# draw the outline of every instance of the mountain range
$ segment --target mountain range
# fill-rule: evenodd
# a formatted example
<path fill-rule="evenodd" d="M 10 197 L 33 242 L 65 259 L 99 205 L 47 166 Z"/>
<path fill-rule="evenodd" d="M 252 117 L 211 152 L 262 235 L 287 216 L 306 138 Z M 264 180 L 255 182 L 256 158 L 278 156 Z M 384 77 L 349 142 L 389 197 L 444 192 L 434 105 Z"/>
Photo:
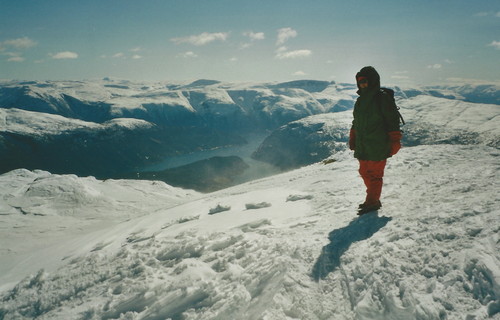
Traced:
<path fill-rule="evenodd" d="M 19 168 L 46 170 L 53 173 L 66 173 L 103 178 L 128 177 L 168 158 L 214 149 L 247 144 L 249 134 L 270 135 L 254 153 L 254 159 L 268 162 L 284 170 L 315 162 L 343 148 L 349 123 L 350 113 L 357 95 L 355 86 L 350 84 L 311 80 L 304 80 L 281 83 L 228 83 L 212 80 L 200 80 L 184 83 L 136 82 L 106 78 L 94 81 L 6 81 L 0 82 L 0 154 L 2 158 L 0 173 Z M 500 102 L 499 86 L 489 85 L 438 86 L 418 88 L 393 88 L 408 121 L 406 143 L 413 145 L 438 141 L 474 142 L 480 140 L 488 145 L 498 145 L 495 131 L 490 138 L 488 129 L 484 133 L 476 130 L 461 132 L 461 127 L 449 121 L 439 121 L 439 117 L 459 119 L 469 114 L 479 121 L 485 121 L 473 111 L 480 108 L 487 118 Z M 325 116 L 335 123 L 335 129 L 323 127 L 321 119 Z"/>

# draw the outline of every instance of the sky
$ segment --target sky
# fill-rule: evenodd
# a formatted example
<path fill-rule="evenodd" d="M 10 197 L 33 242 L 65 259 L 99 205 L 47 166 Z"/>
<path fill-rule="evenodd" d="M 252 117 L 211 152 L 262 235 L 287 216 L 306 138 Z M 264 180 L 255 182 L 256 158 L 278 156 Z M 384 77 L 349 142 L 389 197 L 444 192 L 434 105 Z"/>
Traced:
<path fill-rule="evenodd" d="M 500 2 L 493 0 L 390 0 L 384 1 L 346 0 L 149 0 L 143 1 L 121 0 L 0 0 L 0 79 L 31 80 L 83 80 L 109 78 L 148 81 L 180 81 L 206 79 L 234 82 L 289 81 L 303 79 L 322 80 L 353 83 L 356 71 L 371 64 L 380 72 L 382 84 L 421 85 L 454 82 L 500 82 Z"/>

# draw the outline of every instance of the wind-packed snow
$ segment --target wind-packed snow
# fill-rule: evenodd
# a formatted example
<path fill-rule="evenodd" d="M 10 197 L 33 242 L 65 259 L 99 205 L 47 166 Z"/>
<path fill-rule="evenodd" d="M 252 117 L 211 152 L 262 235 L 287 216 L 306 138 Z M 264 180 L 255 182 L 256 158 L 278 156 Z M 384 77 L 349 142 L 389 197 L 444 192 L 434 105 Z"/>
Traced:
<path fill-rule="evenodd" d="M 116 118 L 101 124 L 63 117 L 58 115 L 28 111 L 17 109 L 6 109 L 0 108 L 0 123 L 2 127 L 2 131 L 32 136 L 43 136 L 60 134 L 66 132 L 84 130 L 89 132 L 94 131 L 104 130 L 112 127 L 133 129 L 136 128 L 150 128 L 154 125 L 143 120 L 128 118 Z"/>
<path fill-rule="evenodd" d="M 476 142 L 480 142 L 485 144 L 498 146 L 498 138 L 500 135 L 500 105 L 471 103 L 427 96 L 419 96 L 413 98 L 401 101 L 402 111 L 407 119 L 411 119 L 410 121 L 417 129 L 419 125 L 431 126 L 434 127 L 437 134 L 443 137 L 462 134 L 474 136 Z"/>
<path fill-rule="evenodd" d="M 297 170 L 204 195 L 169 187 L 163 183 L 120 180 L 103 181 L 66 175 L 54 175 L 40 171 L 17 170 L 0 176 L 0 228 L 0 285 L 0 317 L 6 319 L 384 319 L 500 319 L 500 270 L 499 149 L 478 145 L 436 145 L 404 148 L 388 161 L 383 196 L 383 207 L 378 213 L 357 217 L 354 211 L 364 196 L 364 188 L 357 172 L 357 162 L 349 151 L 335 154 L 335 162 L 325 165 L 318 163 Z M 218 206 L 226 209 L 215 213 Z"/>

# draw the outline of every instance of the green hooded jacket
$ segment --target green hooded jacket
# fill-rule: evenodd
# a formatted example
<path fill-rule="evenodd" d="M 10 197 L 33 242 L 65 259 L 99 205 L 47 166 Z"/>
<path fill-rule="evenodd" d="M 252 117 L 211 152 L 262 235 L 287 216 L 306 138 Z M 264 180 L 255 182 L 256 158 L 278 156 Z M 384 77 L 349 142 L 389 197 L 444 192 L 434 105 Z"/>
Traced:
<path fill-rule="evenodd" d="M 355 77 L 363 76 L 368 78 L 368 88 L 358 90 L 359 96 L 354 106 L 352 127 L 355 131 L 355 144 L 354 157 L 360 160 L 382 161 L 388 158 L 390 153 L 390 142 L 388 132 L 395 131 L 400 131 L 399 122 L 399 115 L 395 107 L 391 97 L 381 91 L 380 86 L 380 77 L 376 70 L 372 67 L 364 67 Z"/>

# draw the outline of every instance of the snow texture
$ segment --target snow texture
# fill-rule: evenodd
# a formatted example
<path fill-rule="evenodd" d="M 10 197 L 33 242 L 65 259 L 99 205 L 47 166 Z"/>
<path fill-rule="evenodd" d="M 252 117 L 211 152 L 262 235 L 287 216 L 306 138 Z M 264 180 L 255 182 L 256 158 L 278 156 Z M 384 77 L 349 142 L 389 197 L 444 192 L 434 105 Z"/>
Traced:
<path fill-rule="evenodd" d="M 3 319 L 393 319 L 500 319 L 500 297 L 499 150 L 486 146 L 439 145 L 404 148 L 388 163 L 382 210 L 357 218 L 355 208 L 364 195 L 361 180 L 357 175 L 357 165 L 349 151 L 338 153 L 335 162 L 326 165 L 318 163 L 300 169 L 204 195 L 169 187 L 162 183 L 119 180 L 102 181 L 37 171 L 18 170 L 0 176 L 1 200 L 1 282 L 0 314 Z M 216 214 L 208 212 L 215 207 L 225 208 Z"/>

